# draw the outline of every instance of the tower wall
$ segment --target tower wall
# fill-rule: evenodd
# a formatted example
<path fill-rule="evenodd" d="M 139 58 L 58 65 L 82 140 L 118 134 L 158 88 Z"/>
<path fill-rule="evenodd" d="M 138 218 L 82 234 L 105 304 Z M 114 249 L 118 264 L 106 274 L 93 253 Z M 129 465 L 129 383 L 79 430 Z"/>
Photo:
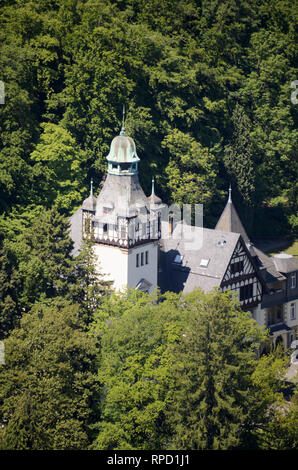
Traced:
<path fill-rule="evenodd" d="M 128 261 L 127 250 L 114 246 L 99 244 L 94 244 L 94 251 L 98 258 L 98 269 L 100 273 L 104 275 L 104 279 L 107 280 L 113 281 L 114 283 L 112 287 L 116 290 L 120 290 L 124 288 L 128 283 Z"/>
<path fill-rule="evenodd" d="M 98 271 L 103 274 L 105 280 L 110 280 L 114 282 L 113 287 L 116 290 L 122 290 L 128 286 L 134 289 L 142 279 L 152 284 L 148 290 L 151 293 L 157 288 L 158 247 L 158 241 L 147 243 L 128 249 L 102 244 L 94 244 L 94 251 L 98 258 Z M 138 258 L 139 267 L 137 265 L 137 254 Z"/>
<path fill-rule="evenodd" d="M 157 287 L 158 247 L 158 241 L 149 243 L 143 244 L 128 250 L 128 285 L 131 287 L 136 287 L 141 280 L 144 279 L 152 285 L 149 290 L 150 293 L 154 291 Z M 136 266 L 136 261 L 137 253 L 139 256 L 139 267 Z M 148 264 L 146 264 L 146 251 L 148 254 Z M 141 257 L 143 253 L 143 265 L 141 265 Z"/>

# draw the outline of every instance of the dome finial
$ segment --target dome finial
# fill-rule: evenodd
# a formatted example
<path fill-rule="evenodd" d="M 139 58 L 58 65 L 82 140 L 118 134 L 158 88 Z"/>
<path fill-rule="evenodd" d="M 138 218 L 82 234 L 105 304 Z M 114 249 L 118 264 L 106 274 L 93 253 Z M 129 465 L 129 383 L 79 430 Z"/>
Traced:
<path fill-rule="evenodd" d="M 90 196 L 93 196 L 93 178 L 91 178 L 90 187 Z"/>
<path fill-rule="evenodd" d="M 228 202 L 231 203 L 232 201 L 231 193 L 232 193 L 231 183 L 230 182 L 229 191 L 229 195 Z"/>
<path fill-rule="evenodd" d="M 154 195 L 154 185 L 155 181 L 154 180 L 154 175 L 152 178 L 152 195 Z"/>
<path fill-rule="evenodd" d="M 120 135 L 126 135 L 125 126 L 125 106 L 123 103 L 123 112 L 122 125 L 120 133 Z"/>

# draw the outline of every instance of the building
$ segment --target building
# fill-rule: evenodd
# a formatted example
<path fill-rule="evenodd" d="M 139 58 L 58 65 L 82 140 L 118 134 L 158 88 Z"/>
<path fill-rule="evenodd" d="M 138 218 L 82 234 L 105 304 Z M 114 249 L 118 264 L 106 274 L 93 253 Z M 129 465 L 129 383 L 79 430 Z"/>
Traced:
<path fill-rule="evenodd" d="M 151 293 L 158 287 L 163 291 L 188 292 L 199 286 L 206 292 L 214 288 L 232 291 L 239 299 L 244 310 L 249 310 L 260 325 L 269 329 L 272 340 L 275 344 L 281 342 L 287 348 L 298 335 L 298 260 L 290 255 L 281 254 L 270 257 L 252 245 L 232 200 L 232 193 L 230 187 L 228 200 L 215 228 L 188 227 L 192 238 L 190 245 L 185 234 L 183 223 L 174 223 L 161 199 L 156 196 L 152 180 L 152 194 L 147 198 L 139 184 L 138 171 L 139 159 L 133 139 L 126 135 L 123 122 L 120 134 L 113 139 L 107 159 L 108 163 L 108 173 L 98 197 L 94 198 L 92 185 L 89 196 L 71 218 L 71 235 L 75 244 L 75 254 L 79 251 L 82 237 L 93 231 L 94 239 L 94 248 L 100 263 L 99 268 L 108 280 L 112 280 L 115 290 L 121 290 L 127 286 Z"/>
<path fill-rule="evenodd" d="M 134 141 L 126 133 L 123 125 L 120 134 L 113 139 L 107 159 L 108 163 L 108 173 L 102 189 L 97 199 L 93 196 L 93 190 L 82 206 L 71 218 L 71 235 L 75 243 L 75 252 L 78 251 L 83 233 L 89 233 L 92 227 L 95 241 L 94 249 L 100 261 L 100 267 L 107 280 L 112 280 L 116 290 L 129 286 L 151 293 L 157 288 L 157 272 L 160 232 L 162 202 L 154 193 L 154 182 L 152 182 L 152 195 L 148 198 L 144 193 L 139 182 L 138 173 L 139 159 Z"/>

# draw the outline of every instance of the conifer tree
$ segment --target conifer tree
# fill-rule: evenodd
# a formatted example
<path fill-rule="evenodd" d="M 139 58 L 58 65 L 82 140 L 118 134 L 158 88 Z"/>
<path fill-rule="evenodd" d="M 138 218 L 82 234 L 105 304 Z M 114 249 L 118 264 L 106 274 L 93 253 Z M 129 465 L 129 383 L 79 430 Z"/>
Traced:
<path fill-rule="evenodd" d="M 16 261 L 12 253 L 4 246 L 0 238 L 0 339 L 7 336 L 9 332 L 17 323 L 19 316 L 18 293 L 19 284 L 16 269 Z"/>
<path fill-rule="evenodd" d="M 241 447 L 243 434 L 247 422 L 253 421 L 254 413 L 253 401 L 258 399 L 258 388 L 252 383 L 252 374 L 256 366 L 256 348 L 262 337 L 261 330 L 251 318 L 249 313 L 244 313 L 227 292 L 223 294 L 219 292 L 204 294 L 195 291 L 184 297 L 183 307 L 185 315 L 181 338 L 173 352 L 171 391 L 168 397 L 166 416 L 171 429 L 170 448 L 177 449 L 230 449 Z M 258 417 L 261 423 L 264 418 L 261 412 Z"/>
<path fill-rule="evenodd" d="M 83 238 L 79 254 L 74 261 L 74 281 L 70 286 L 70 296 L 72 300 L 80 305 L 80 315 L 82 315 L 87 323 L 92 319 L 94 313 L 103 301 L 103 296 L 110 292 L 111 282 L 103 279 L 104 273 L 101 273 L 99 260 L 93 249 L 93 233 L 88 234 L 90 235 Z"/>
<path fill-rule="evenodd" d="M 264 340 L 264 334 L 249 313 L 243 312 L 237 302 L 227 293 L 214 292 L 206 294 L 198 290 L 186 295 L 165 294 L 161 303 L 150 297 L 130 298 L 119 297 L 117 302 L 113 295 L 103 303 L 95 317 L 91 330 L 101 337 L 101 357 L 99 374 L 102 384 L 101 421 L 98 426 L 99 434 L 93 446 L 98 449 L 216 449 L 255 448 L 258 430 L 265 428 L 271 418 L 270 408 L 278 399 L 279 378 L 285 361 L 273 359 L 259 364 L 256 353 L 260 341 Z"/>
<path fill-rule="evenodd" d="M 98 416 L 97 412 L 99 393 L 99 386 L 97 380 L 97 342 L 84 331 L 85 326 L 79 315 L 78 306 L 69 305 L 63 300 L 57 299 L 51 307 L 39 304 L 29 314 L 25 314 L 20 322 L 20 327 L 14 329 L 10 336 L 5 341 L 5 365 L 1 365 L 0 372 L 0 449 L 27 450 L 66 450 L 87 449 L 92 439 L 91 425 Z"/>
<path fill-rule="evenodd" d="M 65 217 L 59 214 L 58 209 L 54 208 L 44 212 L 41 216 L 36 218 L 31 227 L 23 233 L 22 239 L 19 243 L 23 246 L 23 253 L 20 261 L 19 268 L 20 275 L 23 283 L 23 291 L 21 299 L 27 309 L 29 307 L 42 296 L 48 297 L 63 296 L 68 294 L 70 285 L 73 281 L 74 263 L 72 255 L 73 243 L 69 235 L 69 223 Z"/>

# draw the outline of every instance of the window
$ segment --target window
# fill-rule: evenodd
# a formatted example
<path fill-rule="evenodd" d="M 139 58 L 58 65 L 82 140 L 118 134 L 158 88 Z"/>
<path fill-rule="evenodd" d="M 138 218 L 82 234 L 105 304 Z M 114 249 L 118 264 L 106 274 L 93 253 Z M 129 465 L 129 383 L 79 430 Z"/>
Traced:
<path fill-rule="evenodd" d="M 249 285 L 242 286 L 240 289 L 240 301 L 254 297 L 253 296 L 253 284 L 247 284 Z"/>
<path fill-rule="evenodd" d="M 126 228 L 125 226 L 121 226 L 121 237 L 122 239 L 126 238 Z"/>
<path fill-rule="evenodd" d="M 292 289 L 296 288 L 296 273 L 291 273 L 290 282 L 290 288 Z"/>
<path fill-rule="evenodd" d="M 201 267 L 207 267 L 209 263 L 209 259 L 201 259 L 200 266 Z"/>
<path fill-rule="evenodd" d="M 240 272 L 243 271 L 243 265 L 244 265 L 243 261 L 239 261 L 237 262 L 231 263 L 230 267 L 232 275 L 233 274 L 235 274 Z"/>
<path fill-rule="evenodd" d="M 103 227 L 103 232 L 106 233 L 107 233 L 108 229 L 108 228 L 107 224 L 104 224 Z"/>
<path fill-rule="evenodd" d="M 145 263 L 147 266 L 148 262 L 148 256 L 149 254 L 147 250 L 145 253 Z"/>
<path fill-rule="evenodd" d="M 295 303 L 291 303 L 290 306 L 290 318 L 291 320 L 295 320 L 296 318 L 296 308 Z"/>
<path fill-rule="evenodd" d="M 141 266 L 145 265 L 144 264 L 144 254 L 142 251 L 141 256 Z"/>
<path fill-rule="evenodd" d="M 116 164 L 112 164 L 112 168 L 115 169 L 119 168 L 118 167 L 118 165 Z"/>
<path fill-rule="evenodd" d="M 136 267 L 139 267 L 139 254 L 136 254 Z"/>
<path fill-rule="evenodd" d="M 121 170 L 127 171 L 130 170 L 130 163 L 122 163 L 120 166 Z"/>
<path fill-rule="evenodd" d="M 88 216 L 86 219 L 85 217 L 84 226 L 85 233 L 90 233 L 90 219 Z"/>
<path fill-rule="evenodd" d="M 183 258 L 180 254 L 176 254 L 176 255 L 173 262 L 177 264 L 182 264 L 182 258 Z"/>

